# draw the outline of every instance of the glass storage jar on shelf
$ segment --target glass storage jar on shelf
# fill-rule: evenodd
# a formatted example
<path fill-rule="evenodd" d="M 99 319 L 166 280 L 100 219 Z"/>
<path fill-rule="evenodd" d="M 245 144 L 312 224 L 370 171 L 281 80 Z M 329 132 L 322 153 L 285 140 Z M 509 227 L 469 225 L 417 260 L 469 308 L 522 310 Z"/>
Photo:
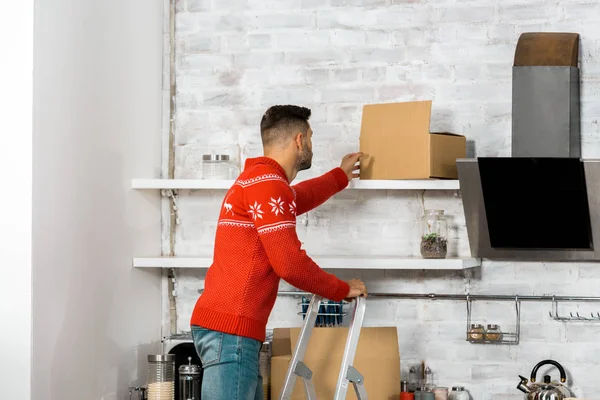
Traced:
<path fill-rule="evenodd" d="M 420 251 L 423 258 L 428 259 L 441 259 L 446 258 L 448 245 L 447 240 L 447 220 L 443 210 L 425 210 L 423 217 L 421 219 L 421 236 Z"/>
<path fill-rule="evenodd" d="M 227 180 L 236 179 L 239 173 L 239 168 L 230 161 L 230 156 L 226 154 L 204 154 L 202 158 L 202 178 L 212 180 Z"/>

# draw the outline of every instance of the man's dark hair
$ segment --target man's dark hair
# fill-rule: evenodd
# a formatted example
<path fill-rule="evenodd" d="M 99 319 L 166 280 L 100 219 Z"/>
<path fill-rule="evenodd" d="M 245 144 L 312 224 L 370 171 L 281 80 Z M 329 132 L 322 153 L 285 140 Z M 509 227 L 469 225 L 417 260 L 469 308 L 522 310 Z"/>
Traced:
<path fill-rule="evenodd" d="M 290 105 L 276 105 L 269 108 L 262 117 L 260 127 L 263 146 L 269 145 L 299 132 L 306 134 L 308 131 L 309 125 L 308 121 L 311 115 L 311 110 L 305 107 Z"/>

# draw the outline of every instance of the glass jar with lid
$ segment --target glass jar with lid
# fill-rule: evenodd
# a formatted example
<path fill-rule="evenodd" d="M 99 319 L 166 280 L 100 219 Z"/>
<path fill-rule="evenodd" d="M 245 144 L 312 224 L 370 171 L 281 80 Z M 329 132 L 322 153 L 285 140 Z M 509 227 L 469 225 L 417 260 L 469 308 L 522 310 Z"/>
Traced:
<path fill-rule="evenodd" d="M 469 329 L 468 336 L 468 340 L 470 341 L 479 342 L 484 340 L 485 338 L 485 330 L 481 324 L 471 324 L 470 331 Z"/>
<path fill-rule="evenodd" d="M 226 180 L 235 179 L 239 173 L 239 169 L 230 161 L 230 156 L 226 154 L 204 154 L 202 157 L 202 178 L 212 180 Z"/>
<path fill-rule="evenodd" d="M 494 324 L 488 324 L 487 327 L 485 335 L 485 340 L 493 342 L 497 342 L 502 340 L 502 332 L 499 326 Z"/>
<path fill-rule="evenodd" d="M 148 359 L 147 396 L 149 400 L 174 400 L 175 390 L 175 356 L 171 354 L 158 354 L 156 355 L 148 355 Z"/>
<path fill-rule="evenodd" d="M 423 258 L 430 259 L 439 259 L 446 258 L 447 252 L 447 239 L 448 233 L 447 224 L 447 220 L 443 210 L 425 210 L 423 217 L 421 219 L 421 238 L 420 251 Z"/>

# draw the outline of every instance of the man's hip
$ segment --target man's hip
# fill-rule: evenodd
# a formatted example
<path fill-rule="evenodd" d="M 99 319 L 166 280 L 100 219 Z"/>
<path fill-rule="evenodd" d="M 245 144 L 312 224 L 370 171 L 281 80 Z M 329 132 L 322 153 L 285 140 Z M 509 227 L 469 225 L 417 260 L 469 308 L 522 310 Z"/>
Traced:
<path fill-rule="evenodd" d="M 202 400 L 263 400 L 262 379 L 260 375 L 259 358 L 262 343 L 258 340 L 216 331 L 192 325 L 192 338 L 203 367 L 202 394 Z"/>

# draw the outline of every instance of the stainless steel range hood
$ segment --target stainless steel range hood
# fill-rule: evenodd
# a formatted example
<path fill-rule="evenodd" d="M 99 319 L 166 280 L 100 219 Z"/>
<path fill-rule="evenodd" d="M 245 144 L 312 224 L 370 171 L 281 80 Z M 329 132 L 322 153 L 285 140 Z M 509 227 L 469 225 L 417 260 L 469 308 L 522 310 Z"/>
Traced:
<path fill-rule="evenodd" d="M 512 157 L 485 157 L 456 160 L 471 252 L 473 257 L 504 260 L 547 261 L 600 260 L 600 160 L 582 160 L 580 146 L 580 107 L 578 58 L 579 35 L 564 33 L 527 33 L 520 37 L 517 45 L 513 70 Z"/>

